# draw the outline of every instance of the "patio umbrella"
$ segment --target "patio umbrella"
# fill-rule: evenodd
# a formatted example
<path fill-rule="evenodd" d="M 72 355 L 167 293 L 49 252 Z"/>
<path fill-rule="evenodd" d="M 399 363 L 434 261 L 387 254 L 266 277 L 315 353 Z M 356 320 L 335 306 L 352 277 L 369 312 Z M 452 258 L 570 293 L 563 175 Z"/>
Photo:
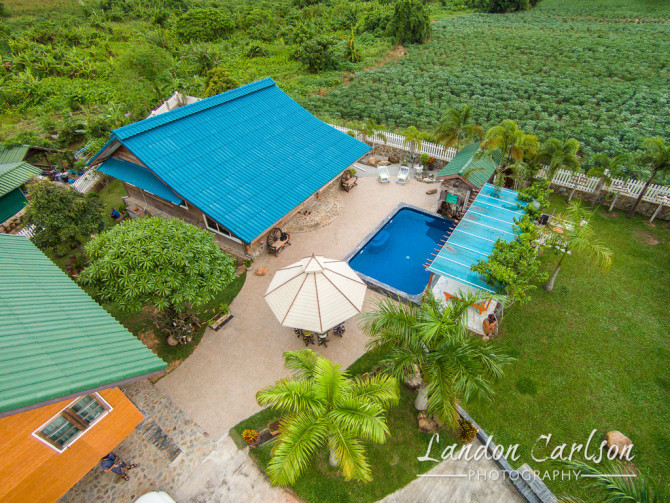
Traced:
<path fill-rule="evenodd" d="M 279 270 L 275 274 L 264 296 L 266 301 L 277 318 L 283 326 L 318 332 L 323 332 L 345 321 L 361 311 L 367 286 L 345 262 L 312 255 Z"/>

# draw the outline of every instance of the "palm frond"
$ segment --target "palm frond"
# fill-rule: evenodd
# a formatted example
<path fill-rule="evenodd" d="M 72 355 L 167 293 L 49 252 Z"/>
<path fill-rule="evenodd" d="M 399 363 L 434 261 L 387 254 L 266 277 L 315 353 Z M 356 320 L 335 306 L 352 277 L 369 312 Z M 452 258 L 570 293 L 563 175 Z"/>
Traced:
<path fill-rule="evenodd" d="M 295 375 L 299 378 L 311 378 L 314 374 L 314 370 L 318 356 L 315 352 L 306 348 L 296 351 L 287 351 L 283 353 L 286 368 L 293 370 Z"/>
<path fill-rule="evenodd" d="M 351 390 L 352 396 L 360 400 L 373 402 L 378 404 L 385 409 L 398 404 L 399 400 L 399 388 L 397 379 L 386 375 L 377 375 L 363 378 L 354 378 Z"/>
<path fill-rule="evenodd" d="M 370 468 L 362 442 L 357 439 L 345 431 L 335 428 L 331 433 L 328 442 L 329 447 L 334 454 L 340 468 L 346 480 L 358 480 L 364 482 L 368 482 L 372 480 Z"/>
<path fill-rule="evenodd" d="M 353 397 L 347 397 L 339 401 L 337 408 L 329 412 L 326 417 L 331 423 L 341 430 L 347 432 L 356 438 L 360 438 L 377 443 L 384 443 L 386 436 L 390 433 L 383 416 L 383 409 L 377 404 L 370 402 L 366 403 Z"/>
<path fill-rule="evenodd" d="M 313 391 L 315 398 L 325 404 L 330 408 L 334 405 L 340 396 L 348 393 L 351 386 L 347 372 L 341 369 L 341 365 L 336 364 L 325 358 L 319 357 L 316 362 L 313 379 Z"/>
<path fill-rule="evenodd" d="M 307 410 L 320 411 L 324 410 L 324 404 L 319 401 L 314 395 L 310 383 L 306 381 L 302 381 L 295 378 L 286 378 L 276 382 L 274 385 L 266 387 L 257 392 L 256 398 L 259 405 L 266 407 L 269 406 L 277 410 L 290 413 L 297 413 Z"/>

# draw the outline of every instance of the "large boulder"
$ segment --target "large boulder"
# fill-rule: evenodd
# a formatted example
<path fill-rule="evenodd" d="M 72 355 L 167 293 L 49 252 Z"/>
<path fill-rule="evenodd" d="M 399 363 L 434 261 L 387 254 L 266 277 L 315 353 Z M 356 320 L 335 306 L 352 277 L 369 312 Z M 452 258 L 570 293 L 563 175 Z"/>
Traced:
<path fill-rule="evenodd" d="M 400 158 L 398 154 L 394 152 L 388 156 L 389 163 L 396 164 L 400 163 Z"/>
<path fill-rule="evenodd" d="M 268 272 L 268 267 L 266 266 L 261 266 L 256 269 L 255 274 L 258 276 L 265 276 Z"/>
<path fill-rule="evenodd" d="M 378 162 L 378 166 L 387 166 L 391 164 L 390 162 L 386 160 L 383 160 Z"/>
<path fill-rule="evenodd" d="M 629 438 L 619 431 L 614 430 L 612 431 L 608 431 L 605 435 L 605 442 L 606 440 L 608 451 L 612 446 L 616 446 L 616 450 L 619 458 L 623 458 L 624 448 L 628 447 L 625 452 L 627 453 L 630 452 L 630 446 L 634 445 Z"/>
<path fill-rule="evenodd" d="M 375 166 L 378 164 L 379 160 L 375 157 L 370 157 L 368 160 L 368 164 L 373 165 L 371 166 Z"/>
<path fill-rule="evenodd" d="M 427 414 L 422 411 L 417 416 L 419 431 L 426 433 L 432 433 L 440 429 L 441 425 L 431 416 L 427 416 Z"/>

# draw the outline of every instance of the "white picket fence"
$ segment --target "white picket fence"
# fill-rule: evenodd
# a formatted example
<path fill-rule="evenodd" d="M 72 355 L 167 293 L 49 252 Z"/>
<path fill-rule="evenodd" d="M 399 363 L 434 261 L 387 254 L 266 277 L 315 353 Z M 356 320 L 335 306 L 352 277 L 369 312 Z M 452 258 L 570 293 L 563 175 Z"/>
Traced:
<path fill-rule="evenodd" d="M 330 124 L 334 128 L 345 133 L 351 131 L 355 133 L 357 139 L 370 141 L 376 144 L 389 146 L 409 151 L 409 144 L 405 144 L 405 138 L 401 135 L 388 132 L 380 132 L 386 137 L 386 141 L 378 134 L 366 137 L 357 130 L 336 125 Z M 455 148 L 445 148 L 444 146 L 428 142 L 422 142 L 421 148 L 417 150 L 418 154 L 426 154 L 437 159 L 451 161 L 455 156 L 457 152 Z"/>
<path fill-rule="evenodd" d="M 596 177 L 588 177 L 583 174 L 576 174 L 566 170 L 558 170 L 552 180 L 552 184 L 589 193 L 595 193 L 600 179 Z M 601 189 L 619 195 L 633 198 L 637 198 L 647 182 L 633 179 L 628 180 L 616 179 L 612 179 L 612 183 L 608 186 Z M 655 203 L 660 203 L 666 201 L 670 196 L 670 187 L 656 184 L 650 184 L 648 189 L 643 198 L 644 201 Z"/>
<path fill-rule="evenodd" d="M 35 231 L 35 226 L 33 225 L 29 225 L 31 226 L 21 229 L 15 234 L 23 236 L 29 239 L 33 237 L 34 237 Z"/>
<path fill-rule="evenodd" d="M 70 186 L 81 193 L 85 194 L 89 192 L 99 179 L 99 173 L 94 169 L 89 169 Z"/>

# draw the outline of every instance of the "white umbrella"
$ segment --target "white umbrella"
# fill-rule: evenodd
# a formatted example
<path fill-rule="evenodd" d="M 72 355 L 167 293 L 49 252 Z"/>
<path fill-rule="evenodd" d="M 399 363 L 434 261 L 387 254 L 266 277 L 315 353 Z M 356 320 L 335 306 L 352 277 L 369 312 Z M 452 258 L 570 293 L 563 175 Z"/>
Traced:
<path fill-rule="evenodd" d="M 277 271 L 274 276 L 264 296 L 266 301 L 277 318 L 283 326 L 319 332 L 323 332 L 343 322 L 361 311 L 367 286 L 345 262 L 312 255 Z"/>

